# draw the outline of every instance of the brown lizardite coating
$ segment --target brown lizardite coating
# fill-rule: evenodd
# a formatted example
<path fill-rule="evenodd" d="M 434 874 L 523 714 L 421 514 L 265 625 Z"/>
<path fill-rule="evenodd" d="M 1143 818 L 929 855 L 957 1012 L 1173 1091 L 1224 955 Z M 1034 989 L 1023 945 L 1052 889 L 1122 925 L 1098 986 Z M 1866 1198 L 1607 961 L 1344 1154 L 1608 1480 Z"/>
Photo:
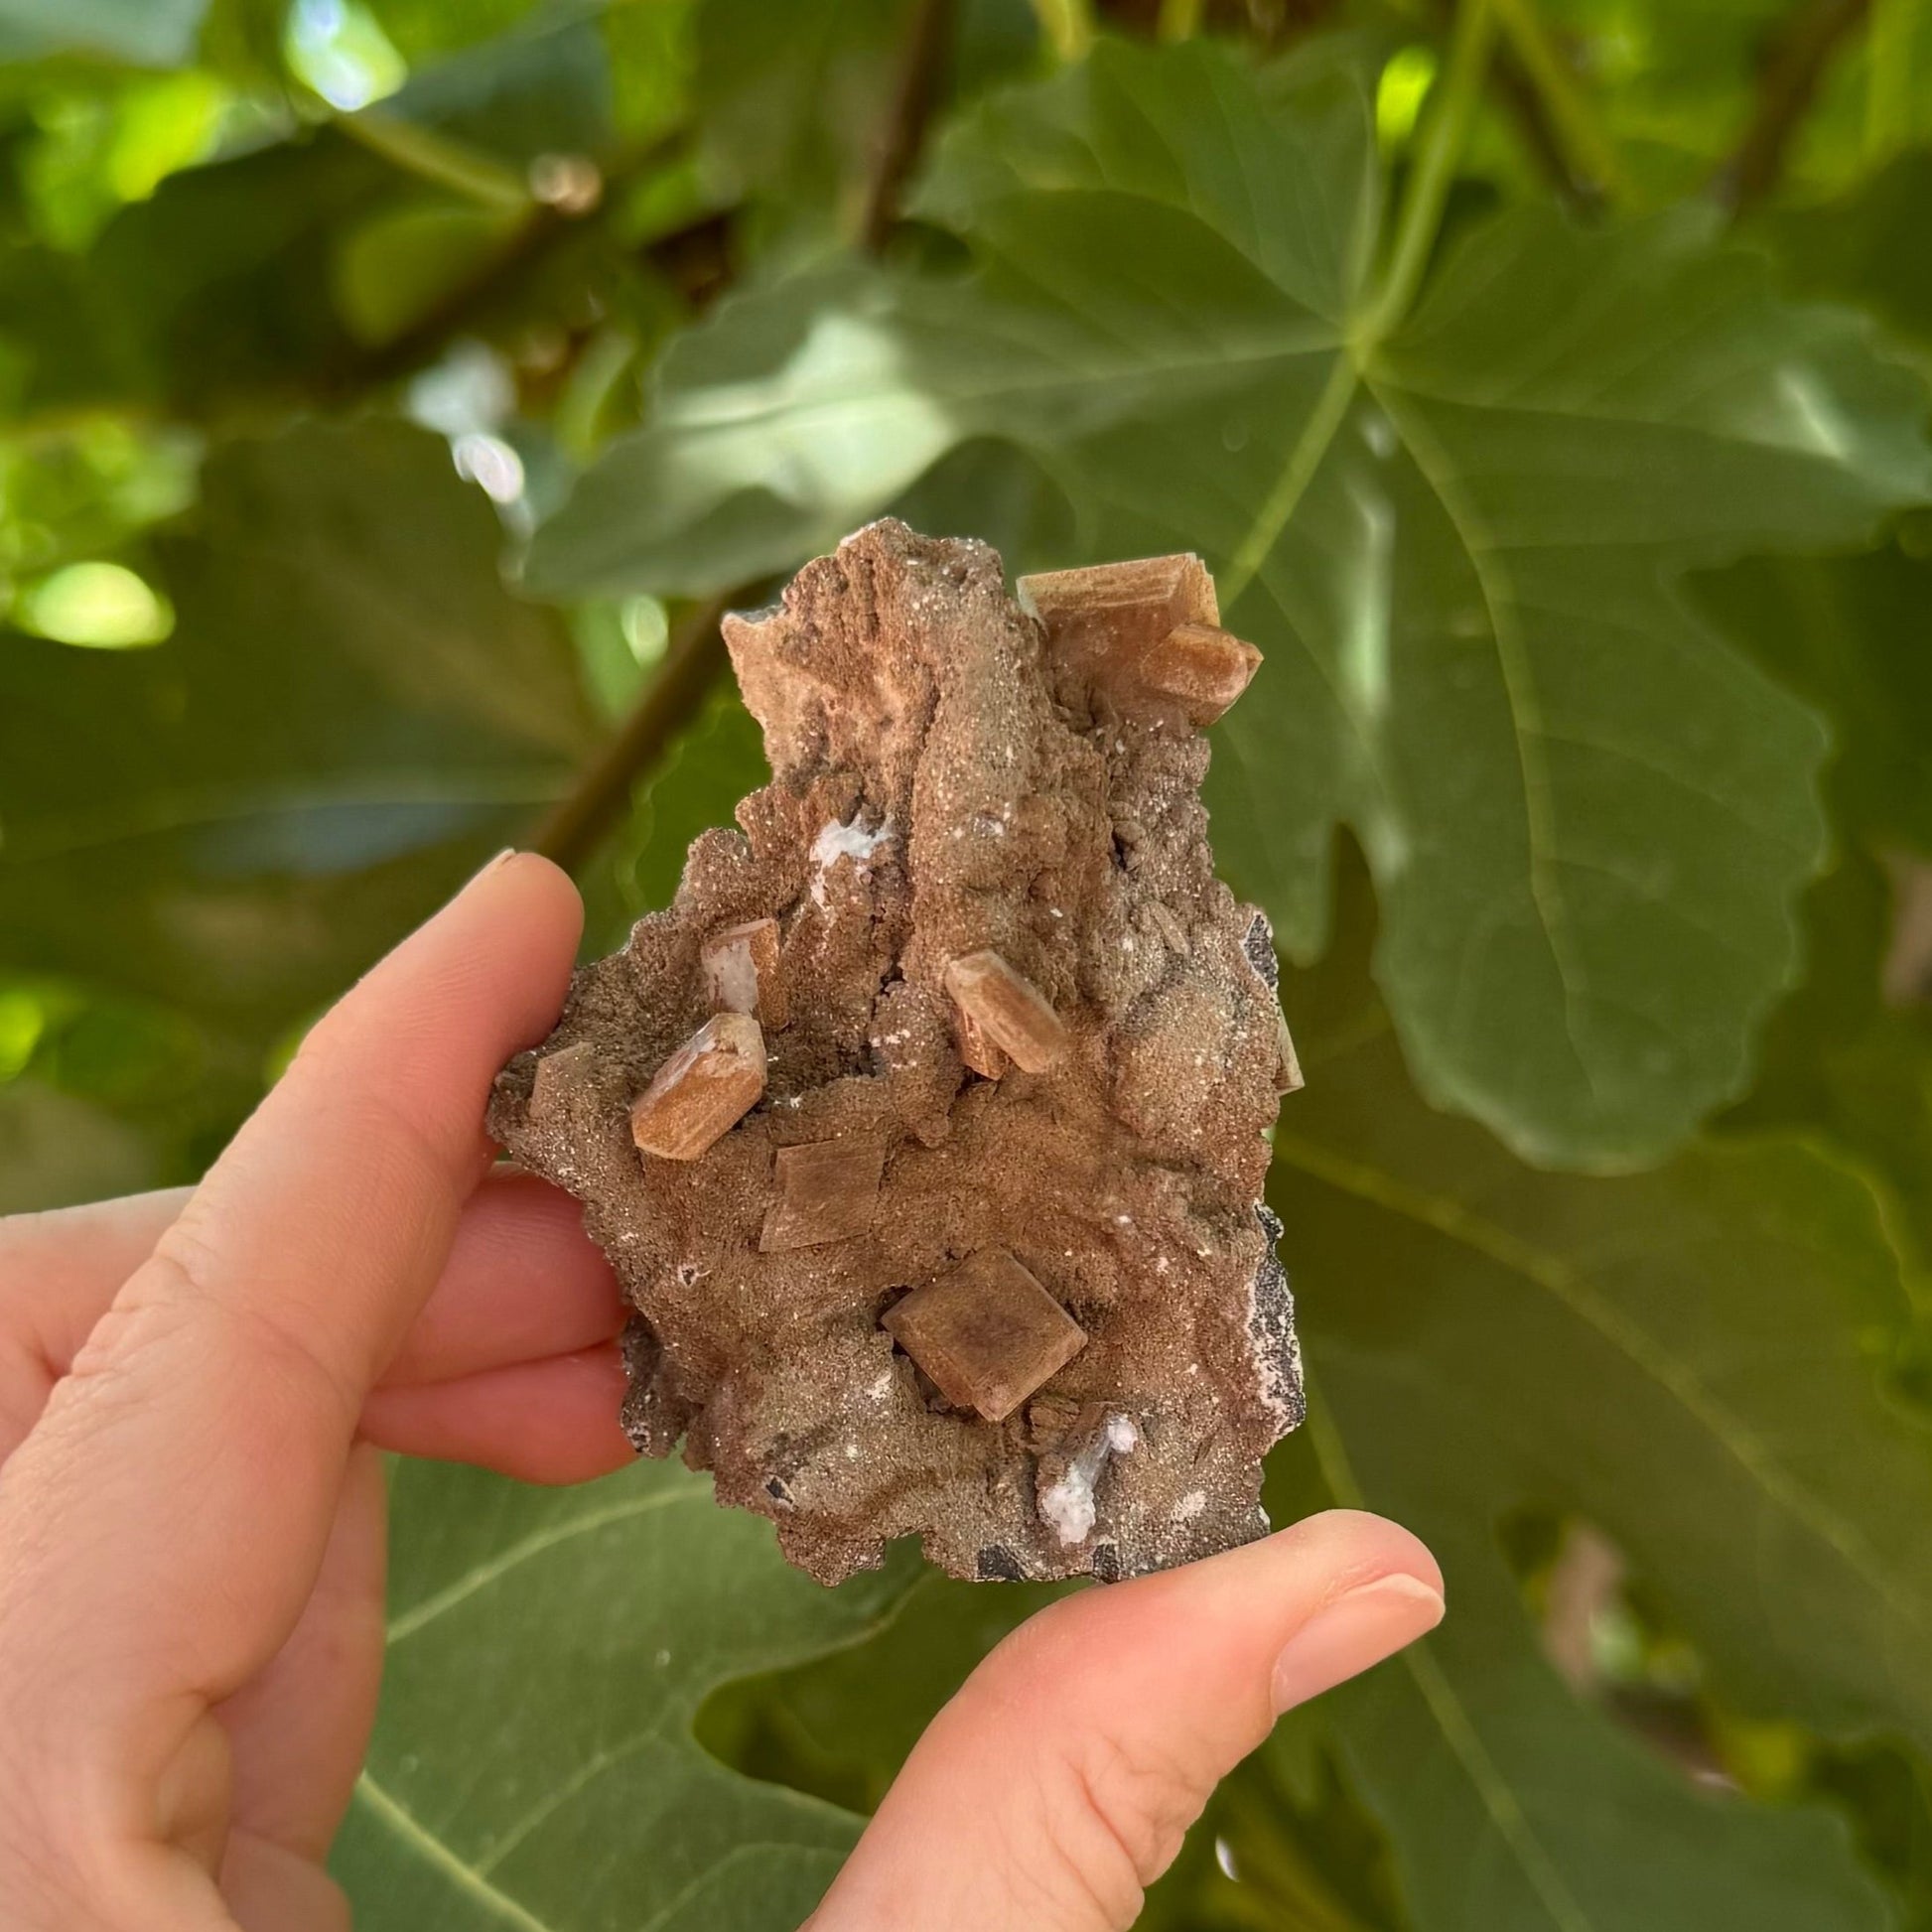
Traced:
<path fill-rule="evenodd" d="M 774 778 L 693 846 L 674 904 L 639 921 L 622 951 L 580 971 L 556 1035 L 499 1076 L 490 1125 L 518 1161 L 575 1192 L 633 1305 L 624 1423 L 639 1449 L 713 1470 L 719 1499 L 772 1517 L 787 1556 L 827 1582 L 878 1563 L 887 1540 L 918 1534 L 932 1560 L 965 1578 L 1121 1577 L 1199 1557 L 1260 1534 L 1260 1457 L 1302 1415 L 1292 1304 L 1261 1195 L 1278 1096 L 1295 1078 L 1280 1024 L 1268 923 L 1215 880 L 1198 791 L 1208 755 L 1193 719 L 1230 684 L 1161 667 L 1248 663 L 1221 643 L 1211 581 L 1196 558 L 1162 558 L 1026 580 L 1010 596 L 996 554 L 979 543 L 929 540 L 885 520 L 804 568 L 772 610 L 726 620 L 726 637 L 746 700 L 761 725 Z M 692 1159 L 638 1152 L 628 1113 L 703 1027 L 763 1021 L 764 1088 Z M 720 935 L 756 925 L 776 947 L 747 943 L 758 991 L 718 960 Z M 920 1320 L 963 1293 L 949 1324 Z"/>

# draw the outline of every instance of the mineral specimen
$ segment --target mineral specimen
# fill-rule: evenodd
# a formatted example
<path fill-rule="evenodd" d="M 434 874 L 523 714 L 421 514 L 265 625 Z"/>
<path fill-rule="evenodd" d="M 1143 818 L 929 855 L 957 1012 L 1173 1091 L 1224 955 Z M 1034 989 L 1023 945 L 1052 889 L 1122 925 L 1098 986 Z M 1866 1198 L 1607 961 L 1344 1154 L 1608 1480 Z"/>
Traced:
<path fill-rule="evenodd" d="M 639 921 L 622 951 L 580 972 L 556 1035 L 498 1077 L 490 1125 L 515 1159 L 577 1194 L 632 1305 L 624 1423 L 638 1449 L 713 1470 L 719 1499 L 772 1517 L 787 1556 L 827 1583 L 879 1562 L 887 1539 L 917 1533 L 931 1558 L 964 1578 L 1118 1578 L 1201 1556 L 1260 1534 L 1259 1458 L 1302 1415 L 1293 1308 L 1261 1190 L 1278 1098 L 1300 1081 L 1277 1004 L 1272 935 L 1214 877 L 1198 790 L 1208 754 L 1200 735 L 1254 675 L 1259 654 L 1220 628 L 1211 579 L 1195 557 L 1172 557 L 1024 578 L 1011 598 L 994 551 L 880 521 L 803 569 L 773 610 L 726 620 L 727 644 L 775 775 L 738 808 L 739 827 L 695 842 L 673 906 Z"/>

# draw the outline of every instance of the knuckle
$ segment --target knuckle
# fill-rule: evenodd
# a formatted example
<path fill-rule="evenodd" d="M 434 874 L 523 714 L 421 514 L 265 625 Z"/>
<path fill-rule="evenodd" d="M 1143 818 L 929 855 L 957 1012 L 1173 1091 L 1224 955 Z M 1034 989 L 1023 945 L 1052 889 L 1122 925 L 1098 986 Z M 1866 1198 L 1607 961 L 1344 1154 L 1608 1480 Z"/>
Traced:
<path fill-rule="evenodd" d="M 168 1232 L 117 1303 L 102 1317 L 77 1353 L 61 1393 L 67 1401 L 86 1403 L 98 1419 L 146 1400 L 148 1367 L 162 1373 L 172 1360 L 192 1359 L 199 1371 L 267 1396 L 266 1409 L 279 1413 L 324 1402 L 341 1409 L 351 1423 L 361 1405 L 343 1370 L 267 1298 L 255 1303 L 212 1287 L 215 1272 L 187 1219 Z M 242 1412 L 231 1412 L 231 1421 L 239 1427 Z"/>
<path fill-rule="evenodd" d="M 1173 1862 L 1186 1831 L 1200 1813 L 1205 1797 L 1184 1762 L 1155 1739 L 1101 1731 L 1081 1739 L 1069 1757 L 1069 1776 L 1088 1811 L 1129 1864 L 1139 1885 L 1151 1883 Z"/>
<path fill-rule="evenodd" d="M 36 1344 L 31 1334 L 19 1335 L 0 1333 L 0 1466 L 13 1453 L 38 1420 L 59 1377 L 58 1371 Z"/>
<path fill-rule="evenodd" d="M 1029 1923 L 1129 1927 L 1141 1912 L 1145 1888 L 1169 1866 L 1200 1806 L 1201 1798 L 1179 1766 L 1138 1742 L 1113 1734 L 1096 1733 L 1070 1742 L 1041 1764 L 1031 1803 L 1014 1811 L 1015 1832 L 1024 1835 L 1025 1849 L 1010 1870 L 1009 1882 L 1018 1899 L 1034 1907 Z"/>

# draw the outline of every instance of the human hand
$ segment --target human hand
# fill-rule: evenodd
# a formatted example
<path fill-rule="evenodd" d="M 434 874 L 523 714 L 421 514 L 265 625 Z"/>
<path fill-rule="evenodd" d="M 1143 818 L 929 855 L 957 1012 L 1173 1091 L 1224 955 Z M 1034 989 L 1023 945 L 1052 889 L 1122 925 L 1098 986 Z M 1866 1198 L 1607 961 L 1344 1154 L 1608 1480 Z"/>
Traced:
<path fill-rule="evenodd" d="M 491 1174 L 481 1113 L 496 1066 L 550 1030 L 564 994 L 582 915 L 570 882 L 540 860 L 498 862 L 341 1002 L 198 1189 L 0 1224 L 0 1922 L 21 1932 L 317 1932 L 348 1925 L 347 1907 L 322 1868 L 366 1748 L 382 1655 L 383 1492 L 376 1446 L 482 1462 L 531 1480 L 580 1480 L 628 1459 L 619 1429 L 618 1292 L 567 1199 L 527 1177 Z M 1376 1518 L 1338 1511 L 1191 1569 L 1079 1595 L 1033 1620 L 990 1657 L 929 1730 L 812 1923 L 813 1932 L 1023 1926 L 1034 1932 L 1126 1926 L 1218 1777 L 1263 1736 L 1274 1713 L 1368 1665 L 1435 1623 L 1441 1577 L 1417 1541 Z"/>

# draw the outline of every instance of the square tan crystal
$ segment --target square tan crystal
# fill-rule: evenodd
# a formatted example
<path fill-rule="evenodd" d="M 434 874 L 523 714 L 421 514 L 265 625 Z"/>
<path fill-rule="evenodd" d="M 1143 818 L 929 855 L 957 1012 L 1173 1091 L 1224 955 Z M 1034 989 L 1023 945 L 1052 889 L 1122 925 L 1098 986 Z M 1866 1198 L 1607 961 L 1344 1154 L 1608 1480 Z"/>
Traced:
<path fill-rule="evenodd" d="M 1087 1336 L 1024 1265 L 1003 1247 L 983 1250 L 896 1304 L 883 1318 L 885 1327 L 953 1405 L 972 1409 L 989 1422 L 1001 1422 L 1084 1347 Z"/>
<path fill-rule="evenodd" d="M 885 1155 L 884 1142 L 872 1137 L 855 1136 L 779 1149 L 774 1159 L 779 1195 L 765 1216 L 759 1242 L 761 1252 L 796 1249 L 850 1239 L 866 1231 L 876 1210 Z"/>
<path fill-rule="evenodd" d="M 759 1021 L 749 1015 L 727 1012 L 716 1015 L 663 1063 L 629 1112 L 632 1138 L 640 1152 L 676 1162 L 699 1159 L 755 1105 L 764 1090 L 767 1062 Z"/>

